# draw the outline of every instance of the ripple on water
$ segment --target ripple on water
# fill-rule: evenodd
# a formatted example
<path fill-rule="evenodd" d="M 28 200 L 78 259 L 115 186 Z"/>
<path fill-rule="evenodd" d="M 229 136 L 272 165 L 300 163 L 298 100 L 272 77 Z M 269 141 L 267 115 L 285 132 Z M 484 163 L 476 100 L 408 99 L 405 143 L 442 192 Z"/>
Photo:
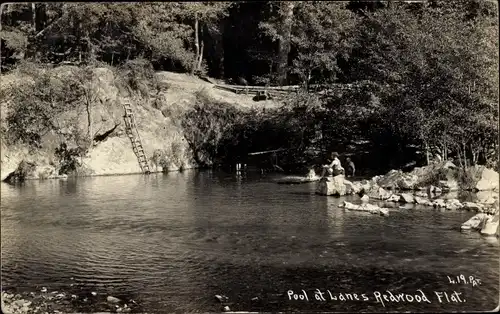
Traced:
<path fill-rule="evenodd" d="M 132 176 L 105 178 L 86 178 L 58 185 L 45 182 L 28 182 L 23 189 L 2 191 L 2 286 L 17 285 L 22 281 L 28 290 L 43 286 L 60 289 L 77 289 L 102 293 L 132 295 L 151 311 L 219 311 L 212 295 L 223 294 L 229 296 L 234 310 L 299 310 L 301 305 L 286 303 L 286 289 L 318 288 L 369 292 L 375 290 L 450 289 L 443 279 L 448 275 L 480 273 L 485 286 L 476 291 L 466 291 L 472 300 L 467 305 L 479 309 L 498 300 L 499 239 L 485 239 L 477 233 L 461 233 L 458 226 L 474 214 L 466 212 L 440 212 L 424 208 L 395 210 L 387 217 L 345 211 L 337 206 L 343 199 L 321 197 L 313 194 L 314 184 L 288 186 L 262 181 L 239 181 L 229 177 L 187 173 L 146 177 Z M 375 304 L 330 304 L 322 310 L 385 310 Z M 260 307 L 250 300 L 257 295 L 265 306 Z M 405 308 L 394 307 L 389 310 L 423 310 L 412 306 Z M 443 310 L 433 303 L 427 310 Z"/>

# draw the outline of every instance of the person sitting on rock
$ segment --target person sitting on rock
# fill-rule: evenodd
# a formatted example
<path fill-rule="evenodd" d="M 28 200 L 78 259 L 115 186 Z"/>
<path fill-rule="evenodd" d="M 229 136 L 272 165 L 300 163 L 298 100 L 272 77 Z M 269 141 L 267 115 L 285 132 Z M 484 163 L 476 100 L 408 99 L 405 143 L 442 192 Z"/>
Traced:
<path fill-rule="evenodd" d="M 346 160 L 347 164 L 347 176 L 349 177 L 353 177 L 355 174 L 355 166 L 352 160 L 351 160 L 349 156 Z"/>
<path fill-rule="evenodd" d="M 325 176 L 328 172 L 328 176 L 336 176 L 340 174 L 344 174 L 344 169 L 341 165 L 341 163 L 338 157 L 339 157 L 338 153 L 334 152 L 331 155 L 332 159 L 331 163 L 328 165 L 324 165 L 323 167 L 323 171 L 321 177 L 325 177 Z"/>

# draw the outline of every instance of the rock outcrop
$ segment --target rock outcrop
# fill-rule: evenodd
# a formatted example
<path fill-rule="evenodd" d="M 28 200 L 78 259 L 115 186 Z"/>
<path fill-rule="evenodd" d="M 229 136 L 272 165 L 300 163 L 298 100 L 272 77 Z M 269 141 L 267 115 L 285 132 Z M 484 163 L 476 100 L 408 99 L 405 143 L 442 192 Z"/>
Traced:
<path fill-rule="evenodd" d="M 498 236 L 500 235 L 499 222 L 499 215 L 497 214 L 495 215 L 489 215 L 484 223 L 483 227 L 480 232 L 482 235 L 489 236 Z"/>
<path fill-rule="evenodd" d="M 498 190 L 499 188 L 499 180 L 500 180 L 498 172 L 483 166 L 476 166 L 476 168 L 480 173 L 479 177 L 479 181 L 476 183 L 475 188 L 476 190 L 481 191 Z"/>
<path fill-rule="evenodd" d="M 461 229 L 464 230 L 480 230 L 483 228 L 487 218 L 488 218 L 488 215 L 484 213 L 478 213 L 472 217 L 461 225 Z"/>
<path fill-rule="evenodd" d="M 369 189 L 364 191 L 364 193 L 370 197 L 370 198 L 378 200 L 386 200 L 390 198 L 392 194 L 392 193 L 377 185 L 372 185 Z"/>
<path fill-rule="evenodd" d="M 186 140 L 184 130 L 180 123 L 181 117 L 199 101 L 198 96 L 202 89 L 207 99 L 243 110 L 250 110 L 254 105 L 254 101 L 245 96 L 213 88 L 213 84 L 188 75 L 166 72 L 159 72 L 154 75 L 161 86 L 169 86 L 162 89 L 152 97 L 135 91 L 131 96 L 124 92 L 119 79 L 110 68 L 94 68 L 93 78 L 89 85 L 96 101 L 92 105 L 91 117 L 93 122 L 92 129 L 98 139 L 87 155 L 82 158 L 82 171 L 77 175 L 102 175 L 140 173 L 141 169 L 132 148 L 131 143 L 125 132 L 123 117 L 124 112 L 123 103 L 130 102 L 146 156 L 151 159 L 156 151 L 162 151 L 167 163 L 157 167 L 150 162 L 153 171 L 172 171 L 197 167 L 193 152 Z M 60 171 L 56 162 L 51 165 L 55 149 L 64 141 L 70 146 L 76 146 L 75 134 L 87 134 L 87 117 L 78 110 L 69 109 L 56 117 L 59 125 L 58 135 L 50 132 L 41 137 L 41 148 L 34 152 L 26 145 L 8 143 L 3 135 L 0 139 L 1 144 L 0 155 L 1 180 L 5 179 L 18 168 L 23 160 L 35 164 L 39 171 L 34 171 L 34 175 L 25 178 L 50 178 Z M 17 88 L 21 82 L 34 81 L 31 76 L 13 71 L 2 76 L 0 91 L 6 94 Z M 62 66 L 48 70 L 52 79 L 67 82 L 67 76 L 79 70 L 75 67 Z M 10 104 L 8 99 L 0 99 L 0 107 L 2 111 L 0 123 L 8 131 L 7 119 Z M 261 102 L 261 106 L 268 108 L 280 106 L 280 102 L 267 100 Z M 201 161 L 211 163 L 205 156 L 200 156 Z M 55 168 L 54 174 L 48 167 Z"/>
<path fill-rule="evenodd" d="M 499 223 L 499 214 L 498 209 L 492 214 L 482 213 L 478 213 L 465 222 L 461 226 L 461 230 L 469 230 L 480 231 L 481 235 L 488 236 L 500 236 Z"/>
<path fill-rule="evenodd" d="M 461 171 L 451 162 L 447 161 L 448 162 L 435 163 L 427 166 L 414 168 L 411 172 L 405 173 L 400 170 L 392 170 L 383 176 L 377 176 L 372 179 L 377 185 L 385 189 L 396 190 L 418 190 L 427 187 L 428 192 L 437 194 L 443 192 L 456 191 L 462 189 L 481 191 L 499 190 L 499 173 L 483 166 L 468 167 L 465 171 L 472 183 L 468 182 L 461 184 L 459 180 Z"/>
<path fill-rule="evenodd" d="M 358 193 L 362 190 L 359 184 L 354 184 L 350 181 L 346 180 L 344 175 L 339 175 L 332 177 L 323 177 L 319 182 L 316 189 L 316 193 L 320 195 L 333 196 L 341 196 L 353 194 Z"/>

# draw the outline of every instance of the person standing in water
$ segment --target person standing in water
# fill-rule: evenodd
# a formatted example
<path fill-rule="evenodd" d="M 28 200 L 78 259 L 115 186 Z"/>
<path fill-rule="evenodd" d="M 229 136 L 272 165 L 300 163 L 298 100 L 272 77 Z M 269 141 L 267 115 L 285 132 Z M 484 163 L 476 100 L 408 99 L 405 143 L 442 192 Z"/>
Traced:
<path fill-rule="evenodd" d="M 336 176 L 340 174 L 344 174 L 344 170 L 338 157 L 339 157 L 338 153 L 334 152 L 331 155 L 332 160 L 330 164 L 326 165 L 323 166 L 323 171 L 321 177 L 324 177 L 327 173 L 328 175 L 329 176 Z"/>
<path fill-rule="evenodd" d="M 355 166 L 352 160 L 351 160 L 349 156 L 346 160 L 347 164 L 347 176 L 349 177 L 353 177 L 355 174 Z"/>

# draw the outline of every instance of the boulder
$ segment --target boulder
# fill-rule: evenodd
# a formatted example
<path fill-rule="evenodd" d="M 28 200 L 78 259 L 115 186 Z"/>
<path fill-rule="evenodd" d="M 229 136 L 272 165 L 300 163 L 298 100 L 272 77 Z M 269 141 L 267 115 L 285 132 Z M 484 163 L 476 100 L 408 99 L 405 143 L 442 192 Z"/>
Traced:
<path fill-rule="evenodd" d="M 379 206 L 367 203 L 366 203 L 359 205 L 354 204 L 346 201 L 344 201 L 342 205 L 339 205 L 339 207 L 342 207 L 348 210 L 357 211 L 361 211 L 368 212 L 374 214 L 378 214 L 386 216 L 389 214 L 389 210 L 386 208 L 380 208 Z"/>
<path fill-rule="evenodd" d="M 393 194 L 379 186 L 375 185 L 374 185 L 367 191 L 364 192 L 371 198 L 374 199 L 382 200 L 386 200 Z"/>
<path fill-rule="evenodd" d="M 492 205 L 497 201 L 491 196 L 487 198 L 478 198 L 478 201 L 477 202 L 481 204 L 488 205 Z"/>
<path fill-rule="evenodd" d="M 450 199 L 445 202 L 445 208 L 449 210 L 457 210 L 462 208 L 464 206 L 456 199 Z"/>
<path fill-rule="evenodd" d="M 365 192 L 365 193 L 370 190 L 370 188 L 375 184 L 372 181 L 364 180 L 360 182 L 361 188 L 361 190 Z"/>
<path fill-rule="evenodd" d="M 399 202 L 401 198 L 400 195 L 394 194 L 390 196 L 386 201 L 391 202 Z"/>
<path fill-rule="evenodd" d="M 414 199 L 413 195 L 412 195 L 408 193 L 403 193 L 401 194 L 400 195 L 400 202 L 407 203 L 414 203 Z"/>
<path fill-rule="evenodd" d="M 494 170 L 487 168 L 483 166 L 476 166 L 480 172 L 480 176 L 479 180 L 475 186 L 475 189 L 479 191 L 494 190 L 498 189 L 499 187 L 499 173 Z"/>
<path fill-rule="evenodd" d="M 346 201 L 343 202 L 343 203 L 339 205 L 339 207 L 344 208 L 350 210 L 359 210 L 361 206 L 359 205 L 354 204 Z"/>
<path fill-rule="evenodd" d="M 430 201 L 428 199 L 417 196 L 414 197 L 414 201 L 416 204 L 425 205 L 429 205 Z"/>
<path fill-rule="evenodd" d="M 369 196 L 368 195 L 364 195 L 361 197 L 361 201 L 364 203 L 368 202 L 369 200 Z"/>
<path fill-rule="evenodd" d="M 348 195 L 355 194 L 359 194 L 362 190 L 361 185 L 358 183 L 354 183 L 344 179 L 344 181 L 343 182 L 346 188 L 346 194 Z"/>
<path fill-rule="evenodd" d="M 463 209 L 469 210 L 478 211 L 478 212 L 484 210 L 484 206 L 481 204 L 476 203 L 472 202 L 465 202 L 461 205 L 463 205 Z"/>
<path fill-rule="evenodd" d="M 378 186 L 379 186 L 385 189 L 396 189 L 398 186 L 398 181 L 400 180 L 404 173 L 402 171 L 398 170 L 391 170 L 385 175 L 381 177 L 377 178 L 376 182 Z"/>
<path fill-rule="evenodd" d="M 416 187 L 419 182 L 419 177 L 414 174 L 411 173 L 407 174 L 402 174 L 401 178 L 397 181 L 397 185 L 399 189 L 406 190 L 412 190 Z"/>
<path fill-rule="evenodd" d="M 326 177 L 321 179 L 318 184 L 316 191 L 317 194 L 331 196 L 329 195 L 338 196 L 343 196 L 349 194 L 358 193 L 356 186 L 349 181 L 345 179 L 344 175 L 340 175 L 333 177 Z"/>
<path fill-rule="evenodd" d="M 493 215 L 488 215 L 488 217 L 485 222 L 480 232 L 482 235 L 489 236 L 498 236 L 499 234 L 499 217 L 498 212 L 496 215 L 492 216 Z"/>
<path fill-rule="evenodd" d="M 484 213 L 478 213 L 462 224 L 461 227 L 462 230 L 480 230 L 484 227 L 489 215 L 488 215 Z"/>
<path fill-rule="evenodd" d="M 9 174 L 5 179 L 5 181 L 12 183 L 25 181 L 24 180 L 33 178 L 35 175 L 36 169 L 37 167 L 35 163 L 29 161 L 23 160 L 22 160 L 15 171 Z"/>

